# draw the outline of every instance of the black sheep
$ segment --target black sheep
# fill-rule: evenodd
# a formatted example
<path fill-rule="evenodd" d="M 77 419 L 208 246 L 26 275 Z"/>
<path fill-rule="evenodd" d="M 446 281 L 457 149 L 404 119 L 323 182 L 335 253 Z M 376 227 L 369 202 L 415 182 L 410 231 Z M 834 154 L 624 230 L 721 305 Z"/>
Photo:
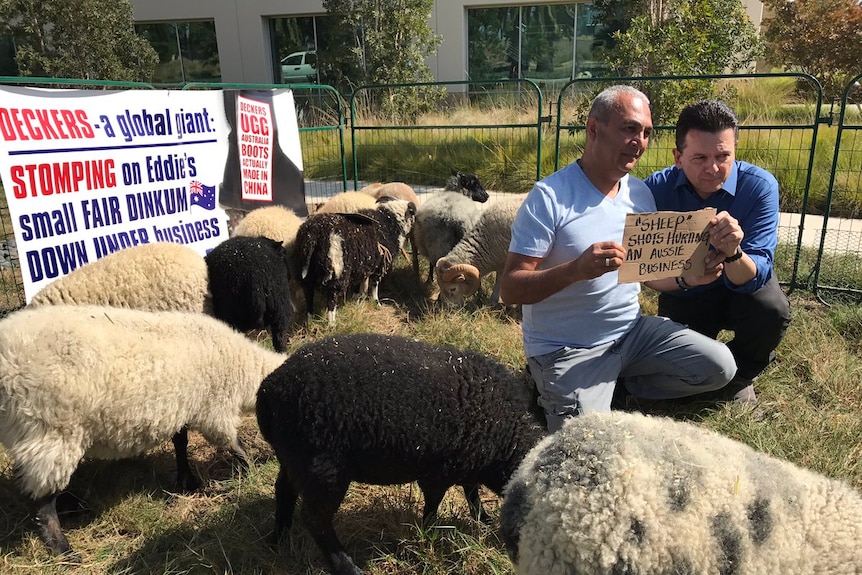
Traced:
<path fill-rule="evenodd" d="M 416 207 L 414 203 L 398 199 L 387 201 L 380 199 L 376 208 L 360 210 L 356 213 L 323 213 L 310 215 L 299 228 L 295 246 L 295 258 L 301 268 L 299 280 L 303 287 L 308 315 L 312 315 L 314 310 L 314 291 L 318 289 L 325 295 L 329 324 L 334 326 L 337 301 L 352 290 L 367 291 L 374 301 L 379 301 L 377 291 L 380 280 L 392 269 L 392 260 L 400 251 L 415 219 Z"/>
<path fill-rule="evenodd" d="M 208 270 L 208 283 L 212 298 L 214 316 L 241 331 L 263 328 L 269 328 L 274 349 L 279 352 L 286 352 L 288 343 L 288 331 L 293 317 L 293 305 L 290 293 L 288 253 L 281 242 L 263 237 L 249 237 L 237 236 L 228 239 L 215 247 L 205 258 Z"/>
<path fill-rule="evenodd" d="M 256 414 L 262 435 L 272 446 L 281 466 L 275 488 L 275 535 L 278 540 L 291 525 L 297 496 L 303 499 L 301 511 L 305 524 L 336 575 L 361 575 L 336 536 L 331 522 L 352 481 L 382 485 L 417 482 L 425 497 L 424 520 L 432 520 L 448 487 L 462 485 L 474 516 L 485 516 L 477 491 L 480 483 L 499 494 L 525 455 L 544 434 L 544 425 L 529 384 L 506 366 L 481 353 L 380 334 L 355 334 L 329 337 L 301 347 L 264 380 L 258 391 Z"/>

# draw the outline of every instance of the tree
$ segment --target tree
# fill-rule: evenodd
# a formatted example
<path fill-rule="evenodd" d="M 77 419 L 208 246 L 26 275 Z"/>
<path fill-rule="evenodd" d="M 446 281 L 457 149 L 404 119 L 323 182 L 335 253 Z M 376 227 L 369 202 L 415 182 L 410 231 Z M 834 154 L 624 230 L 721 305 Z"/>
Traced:
<path fill-rule="evenodd" d="M 762 46 L 755 29 L 739 0 L 595 0 L 594 8 L 605 29 L 604 45 L 599 54 L 616 76 L 660 76 L 717 75 L 744 69 L 753 63 L 761 53 Z M 645 82 L 642 88 L 650 97 L 655 124 L 675 119 L 681 107 L 696 99 L 715 96 L 715 82 L 706 80 Z"/>
<path fill-rule="evenodd" d="M 427 26 L 434 0 L 322 0 L 329 16 L 328 29 L 330 35 L 318 55 L 321 80 L 336 87 L 343 92 L 351 91 L 361 84 L 387 84 L 428 82 L 433 81 L 433 76 L 424 59 L 434 52 L 441 39 Z M 401 90 L 398 98 L 387 97 L 377 102 L 388 115 L 414 115 L 435 102 L 435 98 L 428 99 L 428 91 L 421 96 L 413 89 L 414 97 L 407 97 L 407 91 Z"/>
<path fill-rule="evenodd" d="M 134 32 L 132 7 L 128 0 L 0 0 L 0 34 L 13 38 L 16 49 L 15 59 L 21 76 L 92 79 L 126 81 L 149 81 L 158 59 L 156 52 L 145 39 Z"/>
<path fill-rule="evenodd" d="M 764 4 L 772 14 L 762 21 L 763 34 L 766 44 L 768 61 L 775 65 L 798 69 L 815 77 L 821 84 L 828 99 L 841 96 L 844 87 L 850 79 L 861 71 L 857 49 L 862 43 L 862 6 L 855 0 L 764 0 Z"/>

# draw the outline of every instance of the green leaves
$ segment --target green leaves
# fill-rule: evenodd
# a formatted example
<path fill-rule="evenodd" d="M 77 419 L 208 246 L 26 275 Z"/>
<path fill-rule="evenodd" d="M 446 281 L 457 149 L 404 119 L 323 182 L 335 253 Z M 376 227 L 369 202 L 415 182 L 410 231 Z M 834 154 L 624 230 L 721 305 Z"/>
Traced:
<path fill-rule="evenodd" d="M 147 41 L 134 33 L 132 8 L 128 0 L 0 0 L 0 32 L 13 38 L 16 46 L 16 59 L 20 75 L 65 78 L 100 79 L 123 81 L 149 81 L 157 61 L 157 55 Z"/>

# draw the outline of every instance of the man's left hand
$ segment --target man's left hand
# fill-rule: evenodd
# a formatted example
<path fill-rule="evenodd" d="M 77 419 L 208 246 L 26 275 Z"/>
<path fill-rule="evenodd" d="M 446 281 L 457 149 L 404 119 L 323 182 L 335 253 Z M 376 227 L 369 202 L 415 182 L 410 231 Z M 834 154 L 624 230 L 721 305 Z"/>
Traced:
<path fill-rule="evenodd" d="M 724 257 L 729 257 L 736 253 L 744 234 L 737 220 L 726 211 L 722 211 L 715 216 L 710 222 L 709 233 L 709 240 L 710 244 L 718 253 L 713 254 L 712 251 L 707 257 L 707 265 L 713 256 Z"/>

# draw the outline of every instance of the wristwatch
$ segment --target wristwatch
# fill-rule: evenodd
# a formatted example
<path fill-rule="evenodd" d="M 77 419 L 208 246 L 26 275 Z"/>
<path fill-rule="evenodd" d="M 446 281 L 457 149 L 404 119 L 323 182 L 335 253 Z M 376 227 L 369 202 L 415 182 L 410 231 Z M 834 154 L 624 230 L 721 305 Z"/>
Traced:
<path fill-rule="evenodd" d="M 731 263 L 736 261 L 740 259 L 744 254 L 740 247 L 737 247 L 737 251 L 731 256 L 725 258 L 724 263 Z"/>
<path fill-rule="evenodd" d="M 675 278 L 676 284 L 681 291 L 687 291 L 693 288 L 695 286 L 690 286 L 690 285 L 686 283 L 682 276 L 678 276 Z"/>

